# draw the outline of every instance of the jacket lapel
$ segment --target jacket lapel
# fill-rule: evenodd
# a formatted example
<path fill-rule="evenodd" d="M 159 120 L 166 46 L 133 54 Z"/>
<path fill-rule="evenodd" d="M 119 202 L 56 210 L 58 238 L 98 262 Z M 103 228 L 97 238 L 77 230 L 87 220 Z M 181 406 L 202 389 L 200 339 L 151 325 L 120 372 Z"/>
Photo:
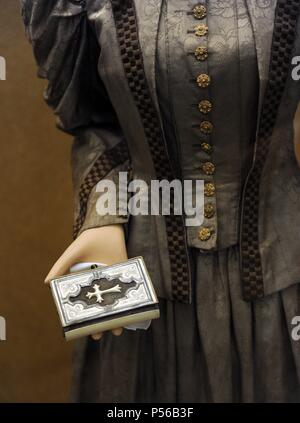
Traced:
<path fill-rule="evenodd" d="M 134 0 L 136 9 L 138 25 L 139 38 L 145 64 L 144 69 L 154 103 L 158 111 L 159 110 L 156 87 L 156 54 L 158 31 L 159 24 L 162 6 L 162 0 L 153 0 L 149 1 L 141 0 Z"/>
<path fill-rule="evenodd" d="M 261 112 L 267 85 L 269 69 L 271 50 L 272 41 L 277 0 L 269 0 L 268 5 L 266 6 L 261 5 L 261 1 L 257 0 L 253 0 L 247 3 L 246 1 L 254 33 L 255 43 L 257 55 L 259 76 L 260 80 L 259 103 L 259 117 Z"/>

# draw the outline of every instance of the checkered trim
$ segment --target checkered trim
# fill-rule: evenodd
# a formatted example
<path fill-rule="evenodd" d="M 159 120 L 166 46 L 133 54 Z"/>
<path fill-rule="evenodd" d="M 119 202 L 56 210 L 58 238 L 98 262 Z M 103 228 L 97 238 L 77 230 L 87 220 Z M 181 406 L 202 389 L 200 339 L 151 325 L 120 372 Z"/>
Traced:
<path fill-rule="evenodd" d="M 280 104 L 290 70 L 290 66 L 296 33 L 297 19 L 298 21 L 300 10 L 300 0 L 278 0 L 275 21 L 270 64 L 268 85 L 264 101 L 256 147 L 256 152 L 252 168 L 249 174 L 245 185 L 243 199 L 243 207 L 241 227 L 241 265 L 243 284 L 244 298 L 247 300 L 252 300 L 264 297 L 263 271 L 259 247 L 259 205 L 260 183 L 262 174 L 269 150 L 270 143 Z"/>
<path fill-rule="evenodd" d="M 133 0 L 111 0 L 120 50 L 122 60 L 129 87 L 136 105 L 139 111 L 148 143 L 157 177 L 160 180 L 165 179 L 170 180 L 174 179 L 173 173 L 161 129 L 159 119 L 154 105 L 151 96 L 145 74 L 143 58 L 138 36 L 138 31 L 136 13 Z M 171 206 L 171 216 L 165 216 L 172 280 L 172 299 L 189 304 L 191 295 L 190 278 L 190 273 L 187 249 L 186 236 L 183 217 L 174 215 L 174 198 Z"/>
<path fill-rule="evenodd" d="M 123 142 L 118 144 L 114 147 L 100 155 L 91 168 L 80 187 L 79 194 L 79 202 L 80 206 L 79 210 L 79 214 L 75 221 L 73 230 L 73 234 L 74 240 L 77 236 L 84 222 L 87 210 L 88 199 L 91 192 L 95 185 L 116 167 L 127 161 L 129 158 L 127 147 Z"/>

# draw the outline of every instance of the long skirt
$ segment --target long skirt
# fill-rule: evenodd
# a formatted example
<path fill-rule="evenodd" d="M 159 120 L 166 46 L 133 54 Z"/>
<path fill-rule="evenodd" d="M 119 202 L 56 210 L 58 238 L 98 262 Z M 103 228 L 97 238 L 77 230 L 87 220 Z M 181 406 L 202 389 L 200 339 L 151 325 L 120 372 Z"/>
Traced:
<path fill-rule="evenodd" d="M 78 341 L 74 358 L 74 376 L 72 390 L 72 400 L 76 402 L 147 402 L 173 403 L 188 402 L 204 403 L 221 402 L 300 402 L 300 341 L 292 340 L 292 319 L 300 314 L 300 284 L 251 303 L 243 300 L 240 274 L 238 246 L 208 254 L 195 252 L 195 275 L 193 289 L 193 303 L 189 305 L 160 299 L 161 318 L 153 322 L 148 330 L 126 331 L 120 338 L 108 333 L 98 342 L 88 338 Z"/>

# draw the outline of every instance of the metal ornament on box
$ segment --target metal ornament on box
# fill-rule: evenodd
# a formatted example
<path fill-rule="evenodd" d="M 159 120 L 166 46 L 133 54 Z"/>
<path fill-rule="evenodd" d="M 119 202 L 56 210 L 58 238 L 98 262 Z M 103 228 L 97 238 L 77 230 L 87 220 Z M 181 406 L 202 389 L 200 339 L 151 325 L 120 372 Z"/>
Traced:
<path fill-rule="evenodd" d="M 62 325 L 64 327 L 128 311 L 133 309 L 158 303 L 156 295 L 142 258 L 139 257 L 123 263 L 73 274 L 52 280 L 50 284 L 54 299 L 56 303 Z"/>

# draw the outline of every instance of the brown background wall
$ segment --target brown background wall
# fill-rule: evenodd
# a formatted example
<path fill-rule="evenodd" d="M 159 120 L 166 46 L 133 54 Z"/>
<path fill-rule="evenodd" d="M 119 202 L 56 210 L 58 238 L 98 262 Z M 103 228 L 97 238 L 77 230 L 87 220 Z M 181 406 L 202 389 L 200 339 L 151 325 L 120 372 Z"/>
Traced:
<path fill-rule="evenodd" d="M 7 319 L 7 340 L 0 342 L 0 402 L 37 402 L 64 401 L 68 400 L 70 372 L 70 347 L 62 338 L 54 306 L 49 290 L 42 283 L 44 278 L 53 262 L 71 241 L 72 207 L 71 176 L 69 162 L 70 139 L 55 128 L 53 116 L 42 100 L 42 93 L 45 82 L 36 78 L 36 69 L 29 44 L 25 38 L 20 13 L 19 0 L 0 0 L 0 56 L 5 56 L 7 63 L 7 81 L 0 81 L 0 240 L 0 315 Z"/>

